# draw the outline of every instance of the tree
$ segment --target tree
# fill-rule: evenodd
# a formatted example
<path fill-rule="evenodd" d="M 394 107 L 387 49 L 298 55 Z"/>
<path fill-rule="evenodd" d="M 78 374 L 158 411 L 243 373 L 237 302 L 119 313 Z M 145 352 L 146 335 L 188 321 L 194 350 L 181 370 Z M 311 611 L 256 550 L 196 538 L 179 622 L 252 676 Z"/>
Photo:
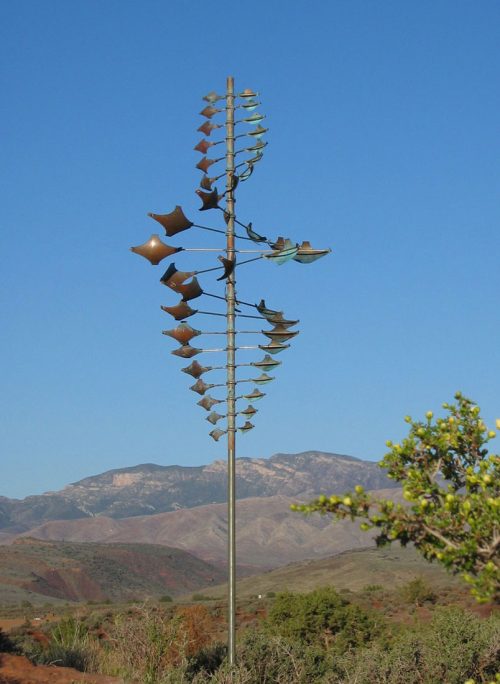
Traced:
<path fill-rule="evenodd" d="M 480 407 L 458 392 L 455 404 L 442 404 L 448 416 L 435 420 L 432 411 L 428 411 L 424 421 L 414 421 L 409 415 L 404 419 L 410 426 L 409 435 L 399 444 L 387 443 L 389 450 L 379 465 L 386 470 L 389 478 L 401 483 L 406 504 L 395 504 L 392 500 L 375 498 L 358 485 L 353 491 L 342 495 L 322 496 L 306 505 L 292 505 L 292 510 L 331 514 L 337 519 L 362 519 L 361 530 L 377 530 L 376 542 L 379 546 L 398 541 L 404 546 L 411 542 L 427 560 L 438 562 L 450 571 L 458 574 L 471 585 L 471 592 L 478 601 L 500 601 L 500 456 L 489 454 L 485 445 L 497 435 L 488 429 L 480 416 Z"/>

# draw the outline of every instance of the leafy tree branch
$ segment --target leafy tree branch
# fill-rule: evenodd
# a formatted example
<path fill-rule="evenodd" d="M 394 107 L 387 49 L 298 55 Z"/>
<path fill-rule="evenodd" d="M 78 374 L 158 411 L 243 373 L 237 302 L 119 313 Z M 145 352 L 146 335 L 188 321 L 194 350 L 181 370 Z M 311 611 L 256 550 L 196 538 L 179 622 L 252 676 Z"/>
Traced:
<path fill-rule="evenodd" d="M 471 591 L 478 601 L 500 601 L 500 456 L 488 453 L 486 445 L 497 433 L 488 429 L 480 416 L 480 408 L 471 400 L 457 392 L 454 404 L 442 404 L 447 413 L 446 417 L 435 420 L 432 411 L 427 412 L 424 421 L 414 421 L 409 415 L 404 419 L 410 426 L 408 435 L 400 444 L 386 443 L 389 449 L 379 465 L 387 471 L 387 476 L 402 485 L 405 504 L 398 504 L 388 499 L 375 498 L 359 485 L 343 495 L 321 496 L 307 505 L 293 505 L 292 510 L 330 514 L 337 519 L 361 519 L 361 530 L 376 530 L 376 544 L 382 545 L 398 541 L 404 546 L 411 542 L 427 560 L 439 562 L 452 573 L 457 573 L 471 585 Z"/>

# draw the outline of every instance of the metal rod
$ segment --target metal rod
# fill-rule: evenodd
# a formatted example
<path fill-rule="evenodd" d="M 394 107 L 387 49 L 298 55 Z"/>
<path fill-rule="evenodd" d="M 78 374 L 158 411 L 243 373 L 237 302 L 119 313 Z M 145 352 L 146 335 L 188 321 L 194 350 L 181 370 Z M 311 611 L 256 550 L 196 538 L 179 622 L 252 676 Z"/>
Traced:
<path fill-rule="evenodd" d="M 262 330 L 247 330 L 249 331 L 243 330 L 239 330 L 241 331 L 235 331 L 235 334 L 262 334 Z M 212 335 L 226 335 L 228 331 L 201 331 L 201 334 Z"/>
<path fill-rule="evenodd" d="M 236 406 L 235 389 L 235 349 L 236 345 L 235 332 L 235 310 L 236 306 L 235 279 L 235 270 L 226 281 L 227 317 L 227 414 L 228 496 L 228 661 L 231 666 L 235 665 L 236 657 L 236 543 L 235 516 L 235 500 L 236 496 L 235 485 L 236 432 L 235 421 Z M 227 258 L 231 261 L 235 260 L 234 199 L 234 186 L 233 181 L 235 164 L 234 163 L 234 77 L 227 77 L 226 112 L 226 211 L 228 216 L 227 229 Z"/>

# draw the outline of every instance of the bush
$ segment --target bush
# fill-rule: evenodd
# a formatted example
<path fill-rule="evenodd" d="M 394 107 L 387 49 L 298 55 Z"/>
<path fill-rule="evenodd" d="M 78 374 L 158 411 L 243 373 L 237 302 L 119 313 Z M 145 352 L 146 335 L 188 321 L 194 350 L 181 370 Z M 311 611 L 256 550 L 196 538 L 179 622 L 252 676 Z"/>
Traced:
<path fill-rule="evenodd" d="M 401 592 L 403 599 L 409 603 L 414 604 L 418 607 L 423 605 L 426 602 L 435 603 L 437 599 L 435 592 L 426 583 L 422 578 L 416 578 L 402 587 Z"/>
<path fill-rule="evenodd" d="M 173 598 L 169 595 L 162 595 L 159 599 L 160 602 L 172 602 L 173 600 Z"/>
<path fill-rule="evenodd" d="M 267 623 L 276 632 L 282 636 L 304 643 L 321 643 L 325 646 L 331 646 L 338 650 L 356 646 L 368 642 L 383 629 L 381 621 L 339 595 L 333 588 L 326 587 L 306 594 L 296 594 L 289 592 L 279 594 L 269 612 Z"/>
<path fill-rule="evenodd" d="M 413 630 L 407 630 L 396 637 L 387 649 L 378 644 L 344 654 L 336 660 L 336 677 L 332 681 L 336 684 L 434 684 L 441 682 L 448 684 L 462 684 L 471 677 L 477 683 L 491 681 L 497 672 L 500 660 L 500 622 L 497 616 L 482 621 L 470 613 L 457 608 L 441 608 L 436 611 L 430 625 L 421 625 Z"/>
<path fill-rule="evenodd" d="M 203 648 L 194 655 L 189 658 L 185 671 L 186 676 L 189 682 L 197 674 L 201 673 L 211 675 L 217 671 L 225 660 L 227 653 L 227 646 L 223 644 L 215 644 L 215 645 Z"/>
<path fill-rule="evenodd" d="M 74 618 L 62 619 L 56 627 L 51 630 L 49 643 L 45 646 L 37 643 L 26 649 L 26 655 L 37 664 L 49 664 L 64 667 L 70 667 L 83 672 L 95 671 L 96 665 L 96 644 L 90 636 L 87 629 L 82 622 Z"/>
<path fill-rule="evenodd" d="M 7 634 L 0 628 L 0 653 L 15 653 L 17 650 L 16 646 Z"/>

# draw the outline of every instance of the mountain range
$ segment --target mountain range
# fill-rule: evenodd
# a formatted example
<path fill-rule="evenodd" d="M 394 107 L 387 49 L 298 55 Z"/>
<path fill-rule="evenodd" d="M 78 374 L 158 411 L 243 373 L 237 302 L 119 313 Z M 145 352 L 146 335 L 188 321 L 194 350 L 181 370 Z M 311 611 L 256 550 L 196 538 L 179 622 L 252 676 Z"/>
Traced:
<path fill-rule="evenodd" d="M 225 502 L 227 494 L 227 467 L 225 461 L 216 461 L 208 465 L 192 467 L 145 464 L 113 470 L 80 480 L 60 490 L 18 500 L 0 496 L 0 532 L 5 536 L 25 532 L 45 522 L 59 520 L 78 520 L 100 516 L 116 519 L 146 516 Z M 237 498 L 241 500 L 253 497 L 269 497 L 278 496 L 308 498 L 323 492 L 341 492 L 359 483 L 367 489 L 389 488 L 393 485 L 375 463 L 337 454 L 311 451 L 297 454 L 276 454 L 268 459 L 252 458 L 237 458 L 236 477 Z"/>

